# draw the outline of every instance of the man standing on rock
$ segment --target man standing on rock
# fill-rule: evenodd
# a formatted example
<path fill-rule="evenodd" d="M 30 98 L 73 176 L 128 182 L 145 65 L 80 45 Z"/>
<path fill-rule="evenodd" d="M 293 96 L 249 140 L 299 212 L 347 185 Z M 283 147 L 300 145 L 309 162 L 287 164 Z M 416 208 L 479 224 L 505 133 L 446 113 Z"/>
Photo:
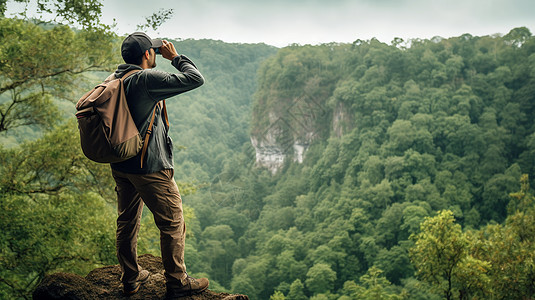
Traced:
<path fill-rule="evenodd" d="M 181 197 L 174 178 L 173 161 L 173 145 L 168 133 L 169 129 L 164 99 L 195 89 L 204 83 L 204 79 L 192 61 L 185 56 L 178 54 L 173 44 L 165 40 L 152 39 L 144 33 L 136 32 L 129 35 L 122 43 L 121 51 L 125 64 L 121 64 L 115 72 L 116 78 L 121 78 L 131 70 L 140 70 L 124 79 L 126 97 L 131 113 L 140 133 L 146 133 L 154 111 L 154 119 L 148 145 L 145 157 L 140 154 L 123 162 L 111 164 L 112 174 L 116 182 L 116 189 L 118 201 L 117 237 L 116 243 L 118 260 L 122 270 L 123 292 L 128 295 L 136 293 L 142 283 L 147 282 L 151 274 L 146 270 L 142 270 L 137 261 L 137 238 L 144 203 L 154 215 L 155 222 L 160 231 L 161 254 L 166 277 L 167 298 L 177 298 L 201 292 L 207 288 L 209 283 L 206 278 L 195 279 L 187 275 L 184 260 L 184 250 L 186 229 L 183 214 Z M 156 65 L 156 50 L 176 68 L 177 72 L 169 73 L 153 69 Z"/>

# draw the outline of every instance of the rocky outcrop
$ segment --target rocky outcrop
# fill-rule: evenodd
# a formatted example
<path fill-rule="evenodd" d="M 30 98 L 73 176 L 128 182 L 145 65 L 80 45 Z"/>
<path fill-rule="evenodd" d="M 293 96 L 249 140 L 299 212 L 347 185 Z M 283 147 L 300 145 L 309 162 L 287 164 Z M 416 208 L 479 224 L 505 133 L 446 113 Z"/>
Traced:
<path fill-rule="evenodd" d="M 56 299 L 78 300 L 101 299 L 113 300 L 118 299 L 164 299 L 165 293 L 165 283 L 161 258 L 152 256 L 147 254 L 139 257 L 139 264 L 145 269 L 149 270 L 151 274 L 149 281 L 142 286 L 137 294 L 127 297 L 122 294 L 122 286 L 120 282 L 121 271 L 118 265 L 104 267 L 93 270 L 85 277 L 67 273 L 59 273 L 48 275 L 36 289 L 33 294 L 33 300 Z M 186 300 L 248 300 L 248 297 L 244 295 L 233 295 L 225 293 L 218 293 L 207 290 L 199 294 L 182 298 Z"/>
<path fill-rule="evenodd" d="M 338 102 L 335 109 L 333 113 L 332 123 L 332 127 L 334 136 L 339 137 L 349 132 L 353 129 L 354 120 L 352 116 L 353 115 L 349 113 L 349 109 L 342 102 Z"/>
<path fill-rule="evenodd" d="M 268 143 L 264 140 L 258 140 L 252 136 L 251 141 L 256 153 L 256 161 L 257 165 L 268 168 L 274 175 L 277 172 L 289 155 L 295 162 L 302 163 L 305 153 L 308 148 L 308 143 L 301 143 L 297 141 L 292 143 L 289 145 L 281 145 L 274 143 Z"/>
<path fill-rule="evenodd" d="M 269 113 L 269 125 L 262 133 L 251 136 L 251 142 L 256 152 L 256 164 L 267 168 L 274 174 L 281 168 L 285 160 L 290 159 L 295 162 L 301 163 L 310 145 L 317 139 L 325 139 L 331 136 L 340 137 L 349 132 L 353 129 L 354 119 L 349 109 L 342 103 L 337 103 L 333 111 L 321 105 L 319 100 L 311 100 L 305 97 L 301 97 L 291 103 L 286 110 L 278 115 L 274 113 Z M 330 120 L 330 128 L 325 125 L 326 120 Z"/>
<path fill-rule="evenodd" d="M 301 163 L 310 144 L 320 136 L 320 122 L 326 117 L 327 112 L 316 99 L 306 94 L 304 94 L 284 104 L 284 109 L 277 108 L 278 112 L 268 112 L 268 126 L 263 128 L 258 128 L 257 132 L 251 136 L 251 142 L 256 152 L 256 161 L 257 165 L 268 168 L 272 173 L 276 173 L 287 159 Z"/>

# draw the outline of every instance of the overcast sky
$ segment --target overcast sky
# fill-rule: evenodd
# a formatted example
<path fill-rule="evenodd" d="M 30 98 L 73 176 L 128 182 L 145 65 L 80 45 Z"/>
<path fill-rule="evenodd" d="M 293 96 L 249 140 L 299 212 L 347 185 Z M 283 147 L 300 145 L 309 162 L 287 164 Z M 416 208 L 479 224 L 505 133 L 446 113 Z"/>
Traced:
<path fill-rule="evenodd" d="M 333 42 L 352 42 L 358 39 L 366 40 L 375 37 L 383 42 L 390 43 L 394 37 L 408 38 L 431 38 L 435 36 L 448 37 L 457 36 L 467 33 L 479 36 L 498 33 L 505 34 L 515 27 L 526 26 L 533 34 L 535 30 L 535 0 L 292 0 L 152 0 L 105 0 L 103 10 L 103 22 L 111 24 L 116 18 L 118 34 L 125 34 L 135 31 L 137 25 L 144 23 L 144 19 L 160 9 L 174 9 L 174 16 L 161 26 L 157 32 L 147 31 L 150 36 L 174 38 L 215 39 L 227 42 L 252 43 L 262 42 L 279 47 L 287 46 L 292 43 L 305 44 L 315 44 Z"/>

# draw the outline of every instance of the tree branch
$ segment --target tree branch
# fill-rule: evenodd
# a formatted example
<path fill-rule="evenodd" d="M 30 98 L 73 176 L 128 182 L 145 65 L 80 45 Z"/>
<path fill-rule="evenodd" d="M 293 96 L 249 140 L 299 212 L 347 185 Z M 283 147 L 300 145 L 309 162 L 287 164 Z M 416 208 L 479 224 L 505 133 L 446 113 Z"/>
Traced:
<path fill-rule="evenodd" d="M 27 77 L 17 81 L 12 82 L 11 84 L 6 86 L 0 87 L 0 94 L 4 93 L 5 91 L 14 89 L 24 84 L 29 81 L 35 81 L 44 79 L 52 77 L 66 73 L 75 74 L 79 74 L 92 70 L 97 70 L 102 66 L 98 66 L 92 65 L 85 68 L 78 70 L 76 70 L 66 69 L 55 72 L 42 75 L 35 78 Z"/>

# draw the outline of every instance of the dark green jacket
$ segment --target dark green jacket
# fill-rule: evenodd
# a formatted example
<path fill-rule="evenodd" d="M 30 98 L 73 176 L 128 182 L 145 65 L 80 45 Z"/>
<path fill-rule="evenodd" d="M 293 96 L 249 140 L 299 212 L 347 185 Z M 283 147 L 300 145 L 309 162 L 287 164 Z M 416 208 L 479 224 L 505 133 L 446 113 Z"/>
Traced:
<path fill-rule="evenodd" d="M 135 73 L 124 80 L 126 97 L 132 116 L 143 138 L 150 122 L 152 111 L 159 101 L 163 100 L 199 87 L 204 83 L 204 79 L 192 61 L 184 55 L 180 55 L 172 60 L 172 65 L 179 71 L 175 73 L 169 73 L 153 69 L 143 69 L 137 65 L 125 64 L 119 65 L 115 73 L 116 77 L 120 78 L 129 71 L 135 69 L 142 70 Z M 168 134 L 168 129 L 159 107 L 157 107 L 151 135 L 144 161 L 143 168 L 141 168 L 141 153 L 131 159 L 118 163 L 112 163 L 111 167 L 115 170 L 126 173 L 145 174 L 153 173 L 161 170 L 173 168 L 173 148 L 172 141 Z"/>

